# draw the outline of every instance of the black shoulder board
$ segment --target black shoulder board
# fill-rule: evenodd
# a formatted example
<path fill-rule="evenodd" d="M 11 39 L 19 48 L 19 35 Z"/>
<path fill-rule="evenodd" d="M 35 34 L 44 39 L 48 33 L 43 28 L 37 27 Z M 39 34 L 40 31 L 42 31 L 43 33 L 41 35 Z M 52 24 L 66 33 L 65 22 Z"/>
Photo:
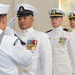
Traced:
<path fill-rule="evenodd" d="M 64 31 L 71 32 L 72 30 L 67 28 L 63 28 Z"/>
<path fill-rule="evenodd" d="M 46 31 L 46 33 L 51 32 L 53 29 Z"/>

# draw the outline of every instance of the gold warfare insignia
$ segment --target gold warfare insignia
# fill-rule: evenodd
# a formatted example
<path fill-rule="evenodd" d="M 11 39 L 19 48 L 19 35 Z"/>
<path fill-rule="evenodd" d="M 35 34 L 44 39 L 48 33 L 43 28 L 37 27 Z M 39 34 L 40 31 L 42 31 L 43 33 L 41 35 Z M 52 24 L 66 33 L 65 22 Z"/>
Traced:
<path fill-rule="evenodd" d="M 53 15 L 56 14 L 56 10 L 52 10 L 52 13 Z"/>
<path fill-rule="evenodd" d="M 24 11 L 23 10 L 22 6 L 20 9 L 20 12 Z"/>
<path fill-rule="evenodd" d="M 62 37 L 59 38 L 59 42 L 62 46 L 63 45 L 66 43 L 66 38 Z"/>
<path fill-rule="evenodd" d="M 29 50 L 36 50 L 37 48 L 37 40 L 27 40 L 27 43 L 26 48 Z"/>

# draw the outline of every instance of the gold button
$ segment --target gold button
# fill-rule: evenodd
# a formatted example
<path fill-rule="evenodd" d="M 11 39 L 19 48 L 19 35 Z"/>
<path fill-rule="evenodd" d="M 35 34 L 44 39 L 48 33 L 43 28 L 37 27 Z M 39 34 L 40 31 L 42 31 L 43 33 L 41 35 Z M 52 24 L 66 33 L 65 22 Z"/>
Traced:
<path fill-rule="evenodd" d="M 26 36 L 24 33 L 23 36 Z"/>
<path fill-rule="evenodd" d="M 55 32 L 55 34 L 58 34 L 58 32 Z"/>
<path fill-rule="evenodd" d="M 53 39 L 56 40 L 56 38 Z"/>
<path fill-rule="evenodd" d="M 56 48 L 56 46 L 53 47 Z"/>

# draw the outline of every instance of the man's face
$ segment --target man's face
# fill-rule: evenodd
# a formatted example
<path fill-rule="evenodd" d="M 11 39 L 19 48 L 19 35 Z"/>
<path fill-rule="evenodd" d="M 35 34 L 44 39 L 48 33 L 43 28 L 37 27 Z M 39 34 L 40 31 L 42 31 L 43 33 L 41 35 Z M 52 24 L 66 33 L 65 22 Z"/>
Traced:
<path fill-rule="evenodd" d="M 27 29 L 31 27 L 34 21 L 34 19 L 32 15 L 28 15 L 30 16 L 24 16 L 18 17 L 18 24 L 21 30 L 23 30 Z"/>
<path fill-rule="evenodd" d="M 6 27 L 7 23 L 7 15 L 3 15 L 1 16 L 0 17 L 0 24 L 1 22 L 0 28 L 4 31 Z"/>
<path fill-rule="evenodd" d="M 61 26 L 62 22 L 63 22 L 63 18 L 61 17 L 51 17 L 51 23 L 54 28 Z"/>
<path fill-rule="evenodd" d="M 73 28 L 75 28 L 75 18 L 71 18 L 69 19 L 70 23 L 70 26 Z"/>
<path fill-rule="evenodd" d="M 5 18 L 5 22 L 4 29 L 6 28 L 7 22 L 7 15 L 3 18 Z"/>

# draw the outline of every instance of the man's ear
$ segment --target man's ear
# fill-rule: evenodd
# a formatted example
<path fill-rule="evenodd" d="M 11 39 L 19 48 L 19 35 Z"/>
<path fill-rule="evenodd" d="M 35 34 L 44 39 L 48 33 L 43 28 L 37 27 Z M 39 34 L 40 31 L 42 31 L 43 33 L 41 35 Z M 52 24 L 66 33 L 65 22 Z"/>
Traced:
<path fill-rule="evenodd" d="M 7 17 L 5 15 L 2 19 L 3 24 L 6 24 L 7 22 Z"/>
<path fill-rule="evenodd" d="M 33 23 L 34 22 L 34 18 L 32 18 Z"/>

